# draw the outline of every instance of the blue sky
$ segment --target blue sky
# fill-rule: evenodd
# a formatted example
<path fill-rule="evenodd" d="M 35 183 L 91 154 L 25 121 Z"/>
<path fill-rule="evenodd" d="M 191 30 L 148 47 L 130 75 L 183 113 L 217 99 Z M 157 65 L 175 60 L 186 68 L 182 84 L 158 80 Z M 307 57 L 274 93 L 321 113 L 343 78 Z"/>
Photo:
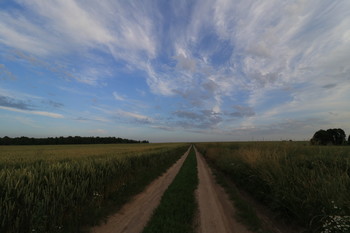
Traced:
<path fill-rule="evenodd" d="M 183 141 L 278 140 L 284 139 L 303 140 L 311 138 L 314 132 L 320 129 L 341 128 L 350 135 L 350 0 L 201 0 L 197 1 L 179 0 L 160 1 L 70 0 L 0 0 L 0 136 L 24 136 L 37 137 L 60 136 L 114 136 L 154 142 Z"/>

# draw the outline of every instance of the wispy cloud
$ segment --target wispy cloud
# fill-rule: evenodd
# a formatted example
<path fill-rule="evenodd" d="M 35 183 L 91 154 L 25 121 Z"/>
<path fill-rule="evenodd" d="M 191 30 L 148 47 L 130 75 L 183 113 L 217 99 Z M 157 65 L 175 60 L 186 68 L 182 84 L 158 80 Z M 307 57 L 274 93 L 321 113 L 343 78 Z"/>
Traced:
<path fill-rule="evenodd" d="M 127 118 L 125 119 L 132 121 L 130 122 L 135 122 L 143 124 L 149 124 L 153 122 L 153 119 L 147 116 L 136 113 L 124 111 L 123 110 L 119 110 L 115 112 L 118 117 Z"/>
<path fill-rule="evenodd" d="M 9 111 L 17 112 L 27 114 L 39 115 L 42 116 L 54 118 L 63 118 L 65 117 L 61 114 L 49 112 L 41 111 L 29 110 L 25 110 L 17 108 L 11 107 L 0 106 L 0 110 L 1 109 Z"/>
<path fill-rule="evenodd" d="M 238 106 L 234 106 L 235 111 L 229 114 L 230 116 L 237 117 L 250 117 L 255 115 L 255 114 L 254 110 L 250 107 L 237 105 Z"/>
<path fill-rule="evenodd" d="M 25 110 L 30 110 L 32 108 L 31 105 L 23 101 L 14 99 L 6 96 L 0 96 L 0 106 L 14 108 Z"/>
<path fill-rule="evenodd" d="M 26 102 L 29 100 L 41 100 L 44 98 L 38 95 L 32 94 L 31 94 L 19 91 L 11 90 L 7 88 L 1 88 L 0 86 L 0 92 L 2 97 L 7 98 L 12 101 Z"/>
<path fill-rule="evenodd" d="M 127 62 L 134 68 L 144 67 L 145 62 L 144 55 L 148 59 L 156 57 L 156 43 L 154 39 L 155 32 L 154 23 L 151 19 L 153 8 L 150 4 L 145 4 L 141 7 L 133 3 L 125 2 L 103 2 L 88 1 L 83 4 L 78 1 L 53 1 L 49 3 L 41 0 L 32 1 L 16 1 L 26 10 L 24 14 L 20 14 L 17 10 L 0 11 L 0 39 L 1 43 L 20 52 L 21 58 L 30 61 L 32 65 L 39 65 L 69 78 L 73 78 L 84 83 L 96 85 L 103 76 L 108 67 L 105 66 L 97 71 L 95 66 L 88 68 L 83 67 L 79 73 L 74 72 L 68 67 L 58 67 L 46 62 L 46 59 L 55 56 L 58 61 L 63 60 L 67 55 L 80 54 L 94 60 L 98 59 L 94 51 L 111 54 L 115 60 Z"/>
<path fill-rule="evenodd" d="M 198 114 L 194 112 L 192 112 L 177 110 L 179 111 L 174 112 L 174 116 L 175 115 L 181 118 L 184 118 L 193 120 L 200 119 L 202 118 L 202 114 Z"/>
<path fill-rule="evenodd" d="M 8 96 L 0 96 L 0 108 L 4 110 L 28 114 L 39 115 L 54 118 L 64 118 L 64 116 L 60 114 L 44 111 L 37 110 L 36 107 L 31 104 L 30 101 L 25 101 L 20 99 L 16 99 Z M 62 106 L 58 103 L 53 101 L 48 101 L 47 103 L 54 106 L 58 107 Z"/>
<path fill-rule="evenodd" d="M 342 115 L 346 115 L 350 96 L 349 76 L 350 68 L 350 2 L 346 0 L 335 1 L 303 0 L 290 1 L 268 0 L 263 1 L 245 0 L 209 0 L 179 1 L 171 0 L 164 3 L 156 0 L 147 2 L 137 1 L 73 1 L 15 0 L 18 7 L 8 6 L 0 10 L 0 51 L 13 62 L 59 77 L 66 82 L 64 86 L 73 86 L 65 92 L 73 95 L 99 97 L 104 110 L 99 110 L 107 119 L 116 118 L 124 122 L 140 123 L 154 128 L 197 130 L 201 128 L 224 133 L 227 128 L 237 129 L 282 128 L 275 122 L 285 122 L 287 118 L 292 122 L 311 122 L 307 119 L 318 119 L 332 112 L 337 114 L 331 115 L 336 121 L 344 122 Z M 37 111 L 28 99 L 2 93 L 1 106 L 22 111 Z M 1 82 L 18 76 L 15 70 L 3 60 L 0 65 Z M 150 103 L 157 98 L 165 105 L 156 112 L 140 108 L 144 102 Z M 121 85 L 133 86 L 144 93 L 142 99 L 132 93 L 115 86 Z M 66 108 L 67 103 L 51 102 L 50 107 Z M 115 100 L 119 101 L 123 110 L 115 110 Z M 135 83 L 129 78 L 141 78 Z M 96 93 L 108 93 L 102 98 Z M 96 110 L 93 105 L 88 108 Z"/>
<path fill-rule="evenodd" d="M 84 117 L 78 116 L 80 117 L 73 118 L 73 120 L 83 122 L 91 122 L 91 121 L 95 122 L 110 123 L 111 121 L 112 120 L 103 117 L 97 116 L 90 116 L 87 118 L 88 117 Z"/>
<path fill-rule="evenodd" d="M 0 14 L 1 21 L 0 22 L 0 41 L 7 46 L 11 48 L 15 48 L 32 54 L 43 55 L 48 55 L 49 51 L 56 50 L 55 45 L 51 45 L 45 41 L 45 38 L 52 38 L 52 36 L 48 35 L 38 26 L 34 24 L 29 20 L 22 15 L 18 13 L 11 14 L 3 11 Z M 56 44 L 60 44 L 58 40 Z"/>
<path fill-rule="evenodd" d="M 19 16 L 17 12 L 8 13 L 2 12 L 0 16 L 2 20 L 0 27 L 3 43 L 11 47 L 36 55 L 45 56 L 55 53 L 69 52 L 72 48 L 74 50 L 83 46 L 92 46 L 93 44 L 108 43 L 114 39 L 107 29 L 103 26 L 98 17 L 91 12 L 83 8 L 82 5 L 75 1 L 53 1 L 49 3 L 41 0 L 36 0 L 32 1 L 19 1 L 17 2 L 29 11 Z M 45 24 L 40 23 L 41 20 L 45 20 Z"/>
<path fill-rule="evenodd" d="M 190 130 L 194 128 L 211 129 L 216 128 L 220 123 L 224 121 L 224 119 L 221 113 L 219 113 L 209 110 L 203 110 L 199 112 L 191 111 L 178 110 L 177 112 L 172 113 L 180 119 L 172 122 L 167 123 L 169 124 L 178 127 L 184 128 L 188 130 Z"/>
<path fill-rule="evenodd" d="M 116 92 L 115 91 L 112 93 L 114 98 L 119 101 L 124 101 L 125 99 L 125 98 Z"/>
<path fill-rule="evenodd" d="M 47 101 L 43 101 L 43 103 L 55 108 L 60 108 L 64 107 L 64 104 L 62 103 L 51 100 L 45 100 Z"/>
<path fill-rule="evenodd" d="M 0 64 L 0 79 L 6 80 L 7 79 L 12 80 L 16 80 L 16 78 L 14 74 L 9 70 L 8 70 L 4 64 Z"/>
<path fill-rule="evenodd" d="M 166 131 L 172 131 L 176 130 L 172 127 L 166 126 L 158 125 L 156 126 L 151 126 L 151 128 L 158 129 Z"/>

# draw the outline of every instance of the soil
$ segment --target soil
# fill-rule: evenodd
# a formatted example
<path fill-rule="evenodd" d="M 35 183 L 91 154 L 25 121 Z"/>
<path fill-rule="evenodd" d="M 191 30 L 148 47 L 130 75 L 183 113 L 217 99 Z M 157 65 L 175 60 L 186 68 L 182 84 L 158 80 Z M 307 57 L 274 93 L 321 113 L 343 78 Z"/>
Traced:
<path fill-rule="evenodd" d="M 199 208 L 198 233 L 214 233 L 218 232 L 223 233 L 251 233 L 248 229 L 240 223 L 235 220 L 235 210 L 228 196 L 225 192 L 223 188 L 216 183 L 211 171 L 206 162 L 200 153 L 196 150 L 197 163 L 198 169 L 199 184 L 198 188 L 196 192 Z"/>
<path fill-rule="evenodd" d="M 149 185 L 146 188 L 143 192 L 137 195 L 128 203 L 123 206 L 119 212 L 109 217 L 105 223 L 99 226 L 93 227 L 90 232 L 93 233 L 140 233 L 146 225 L 148 221 L 151 217 L 154 210 L 159 204 L 162 196 L 165 191 L 172 182 L 181 167 L 189 152 L 189 148 L 186 153 L 170 168 L 162 176 L 158 178 Z"/>

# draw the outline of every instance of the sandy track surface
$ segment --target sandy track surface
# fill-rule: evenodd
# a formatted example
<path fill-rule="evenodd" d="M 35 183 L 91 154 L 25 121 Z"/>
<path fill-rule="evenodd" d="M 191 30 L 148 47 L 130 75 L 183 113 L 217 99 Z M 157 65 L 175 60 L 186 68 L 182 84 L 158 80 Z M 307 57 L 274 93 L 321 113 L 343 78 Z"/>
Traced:
<path fill-rule="evenodd" d="M 92 228 L 90 232 L 93 233 L 137 233 L 141 232 L 146 225 L 152 214 L 154 210 L 159 204 L 162 196 L 165 191 L 172 182 L 181 167 L 189 152 L 190 147 L 185 154 L 170 168 L 162 176 L 158 178 L 149 185 L 146 188 L 143 192 L 137 195 L 128 203 L 123 206 L 119 212 L 114 215 L 110 216 L 105 224 Z"/>
<path fill-rule="evenodd" d="M 198 199 L 199 211 L 199 220 L 198 233 L 250 233 L 250 231 L 244 226 L 240 223 L 236 221 L 234 216 L 235 212 L 234 208 L 228 196 L 225 192 L 223 188 L 216 183 L 210 169 L 201 154 L 196 150 L 197 164 L 198 169 L 199 185 L 196 194 Z"/>

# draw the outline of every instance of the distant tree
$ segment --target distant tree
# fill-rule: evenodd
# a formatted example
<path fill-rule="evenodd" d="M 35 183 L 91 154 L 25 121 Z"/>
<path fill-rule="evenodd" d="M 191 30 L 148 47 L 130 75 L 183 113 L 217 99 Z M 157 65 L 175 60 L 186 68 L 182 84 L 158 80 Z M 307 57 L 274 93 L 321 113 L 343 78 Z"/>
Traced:
<path fill-rule="evenodd" d="M 143 142 L 130 139 L 125 139 L 118 137 L 119 138 L 113 137 L 83 137 L 77 136 L 59 137 L 51 138 L 53 137 L 45 138 L 30 138 L 22 136 L 22 137 L 11 138 L 7 136 L 0 138 L 0 145 L 48 145 L 71 144 L 109 144 L 132 143 L 149 143 L 145 139 Z"/>
<path fill-rule="evenodd" d="M 0 144 L 3 145 L 10 145 L 11 143 L 11 138 L 7 136 L 3 137 L 2 139 L 0 138 L 1 139 L 1 143 Z"/>
<path fill-rule="evenodd" d="M 348 141 L 349 146 L 350 144 L 350 136 L 349 134 Z"/>
<path fill-rule="evenodd" d="M 330 144 L 337 145 L 341 145 L 345 143 L 346 141 L 346 136 L 344 130 L 343 130 L 339 128 L 337 129 L 332 129 L 324 130 L 322 129 L 316 132 L 310 141 L 312 145 L 326 145 Z"/>

